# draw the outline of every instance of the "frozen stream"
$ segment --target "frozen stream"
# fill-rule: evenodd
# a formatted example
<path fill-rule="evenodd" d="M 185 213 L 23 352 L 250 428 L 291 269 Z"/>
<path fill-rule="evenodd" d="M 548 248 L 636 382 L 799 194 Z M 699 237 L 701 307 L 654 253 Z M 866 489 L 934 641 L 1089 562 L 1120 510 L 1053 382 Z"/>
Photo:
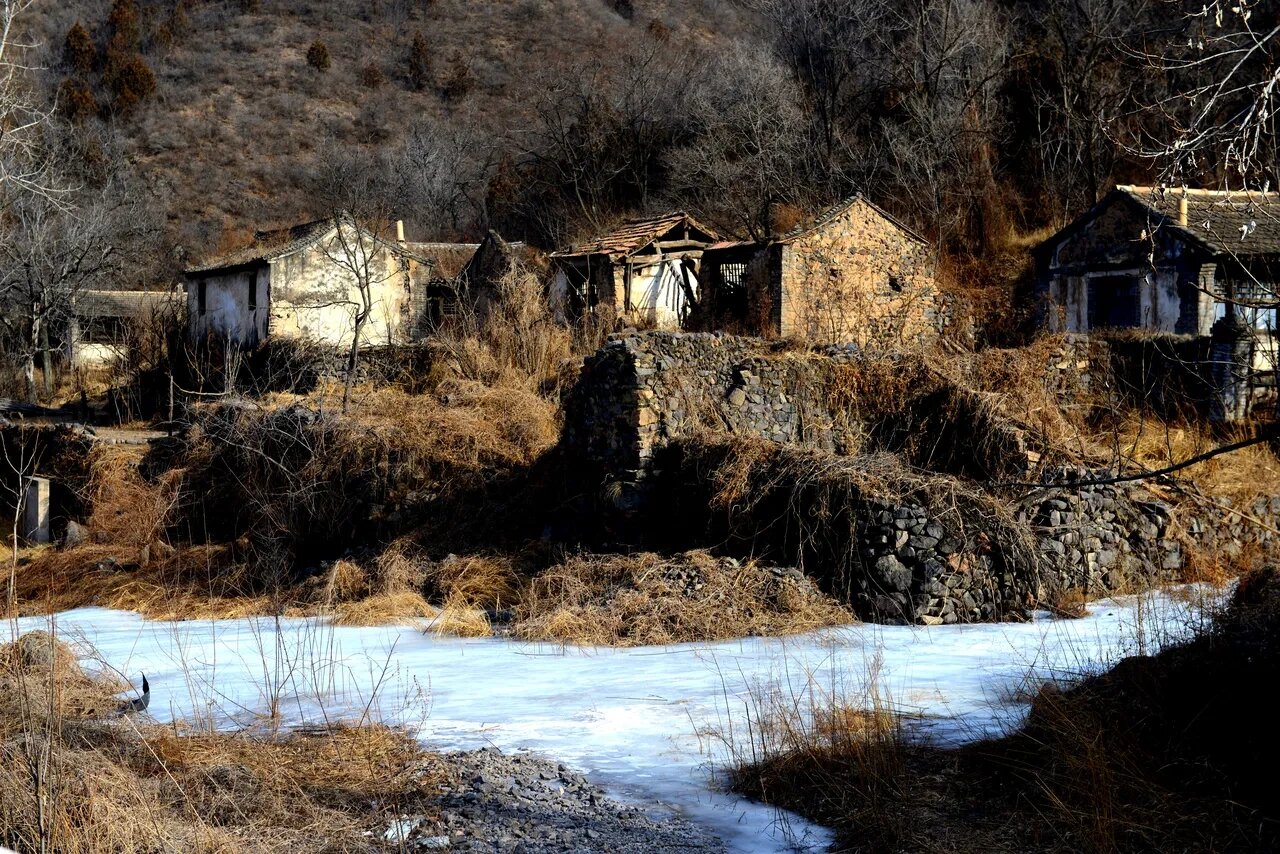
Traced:
<path fill-rule="evenodd" d="M 1056 620 L 1041 616 L 1031 623 L 925 628 L 858 625 L 794 637 L 620 650 L 571 648 L 494 639 L 458 639 L 433 636 L 411 628 L 335 628 L 317 620 L 246 620 L 177 623 L 147 622 L 133 614 L 90 608 L 58 615 L 56 632 L 135 680 L 145 671 L 152 685 L 151 713 L 161 722 L 179 718 L 222 727 L 248 724 L 275 705 L 289 723 L 361 715 L 414 727 L 429 745 L 444 749 L 493 745 L 505 750 L 531 749 L 578 767 L 619 797 L 678 811 L 718 832 L 735 852 L 822 850 L 825 831 L 714 789 L 709 770 L 726 755 L 723 736 L 741 733 L 754 699 L 767 689 L 804 702 L 815 692 L 863 697 L 871 671 L 892 705 L 915 716 L 922 736 L 955 742 L 989 734 L 1021 719 L 1026 686 L 1095 669 L 1189 632 L 1201 609 L 1177 594 L 1095 603 L 1084 620 Z M 48 617 L 19 620 L 22 631 L 48 627 Z"/>

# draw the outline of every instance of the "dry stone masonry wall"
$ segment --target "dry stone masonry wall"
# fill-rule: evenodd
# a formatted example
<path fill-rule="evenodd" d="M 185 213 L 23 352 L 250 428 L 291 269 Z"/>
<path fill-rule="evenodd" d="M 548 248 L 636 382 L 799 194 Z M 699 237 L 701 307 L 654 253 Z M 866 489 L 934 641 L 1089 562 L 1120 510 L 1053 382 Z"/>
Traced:
<path fill-rule="evenodd" d="M 1280 528 L 1280 498 L 1259 500 L 1246 509 L 1163 487 L 1101 483 L 1110 472 L 1046 472 L 1046 486 L 1009 501 L 1010 516 L 1034 546 L 1031 560 L 1011 560 L 991 531 L 945 518 L 914 502 L 857 502 L 848 532 L 810 531 L 796 541 L 794 531 L 777 535 L 774 559 L 795 562 L 848 602 L 861 617 L 882 622 L 947 623 L 1011 618 L 1062 590 L 1079 589 L 1092 597 L 1144 589 L 1186 578 L 1194 548 L 1233 554 L 1276 544 L 1270 529 Z M 849 427 L 815 390 L 825 366 L 856 363 L 863 358 L 853 346 L 796 351 L 758 340 L 717 334 L 629 333 L 618 335 L 588 361 L 566 405 L 565 446 L 610 480 L 635 487 L 633 509 L 644 501 L 644 484 L 657 474 L 661 449 L 702 428 L 794 446 L 844 453 L 854 440 Z M 1114 381 L 1108 346 L 1082 338 L 1065 338 L 1046 363 L 1046 383 L 1055 392 L 1073 397 Z M 760 548 L 777 516 L 796 511 L 777 505 L 742 523 L 750 534 L 737 539 L 745 555 Z"/>
<path fill-rule="evenodd" d="M 631 333 L 618 334 L 585 362 L 582 377 L 566 404 L 565 444 L 622 481 L 641 479 L 648 473 L 654 451 L 672 439 L 687 435 L 699 426 L 791 444 L 837 450 L 843 439 L 831 412 L 812 392 L 820 365 L 848 363 L 860 358 L 853 344 L 796 352 L 756 339 L 709 333 Z"/>

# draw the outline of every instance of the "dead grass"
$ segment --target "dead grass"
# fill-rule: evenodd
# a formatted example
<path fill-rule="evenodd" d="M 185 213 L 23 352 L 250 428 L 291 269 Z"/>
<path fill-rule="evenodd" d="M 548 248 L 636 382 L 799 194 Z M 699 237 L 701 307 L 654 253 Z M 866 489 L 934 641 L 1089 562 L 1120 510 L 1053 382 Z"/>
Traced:
<path fill-rule="evenodd" d="M 1214 448 L 1253 435 L 1241 429 L 1212 432 L 1205 426 L 1191 423 L 1169 423 L 1134 413 L 1129 413 L 1120 420 L 1114 433 L 1114 450 L 1126 463 L 1150 470 L 1163 468 Z M 1248 512 L 1250 505 L 1259 497 L 1269 497 L 1275 492 L 1274 485 L 1280 481 L 1280 460 L 1266 444 L 1260 444 L 1215 457 L 1179 472 L 1179 477 L 1193 481 L 1199 492 L 1213 497 L 1230 499 L 1237 509 Z"/>
<path fill-rule="evenodd" d="M 171 470 L 153 482 L 147 482 L 138 469 L 145 449 L 138 446 L 98 444 L 91 454 L 90 505 L 92 509 L 86 524 L 99 540 L 118 546 L 141 548 L 164 538 L 166 528 L 179 501 L 183 473 L 179 470 Z"/>
<path fill-rule="evenodd" d="M 452 604 L 456 607 L 500 609 L 510 607 L 520 601 L 524 586 L 524 579 L 513 556 L 494 554 L 479 554 L 462 556 L 450 555 L 429 567 L 425 573 L 425 586 L 434 598 Z"/>
<path fill-rule="evenodd" d="M 441 767 L 407 734 L 379 726 L 343 727 L 308 733 L 252 732 L 208 734 L 130 720 L 110 721 L 120 701 L 116 695 L 123 685 L 82 671 L 70 649 L 43 632 L 32 632 L 0 648 L 0 843 L 16 850 L 95 854 L 106 851 L 136 854 L 175 850 L 199 852 L 311 852 L 396 850 L 382 843 L 379 831 L 401 814 L 428 814 L 443 777 Z"/>
<path fill-rule="evenodd" d="M 546 570 L 532 582 L 524 600 L 517 606 L 514 633 L 521 638 L 587 645 L 633 646 L 727 639 L 757 635 L 787 635 L 855 621 L 849 611 L 815 588 L 809 580 L 786 575 L 752 563 L 742 564 L 697 551 L 670 558 L 649 553 L 626 556 L 574 556 L 561 565 Z"/>
<path fill-rule="evenodd" d="M 427 624 L 425 630 L 433 634 L 460 637 L 487 637 L 493 634 L 492 625 L 485 612 L 462 596 L 453 596 L 446 599 Z"/>
<path fill-rule="evenodd" d="M 867 662 L 866 683 L 859 686 L 820 684 L 811 677 L 801 688 L 793 677 L 754 688 L 746 700 L 750 708 L 747 729 L 709 734 L 724 741 L 729 753 L 728 781 L 734 790 L 763 802 L 796 812 L 836 830 L 838 851 L 972 851 L 1000 849 L 956 844 L 947 819 L 931 809 L 927 799 L 941 769 L 930 765 L 931 753 L 915 748 L 880 681 L 879 662 L 873 658 Z M 964 828 L 970 837 L 982 838 L 972 826 Z"/>

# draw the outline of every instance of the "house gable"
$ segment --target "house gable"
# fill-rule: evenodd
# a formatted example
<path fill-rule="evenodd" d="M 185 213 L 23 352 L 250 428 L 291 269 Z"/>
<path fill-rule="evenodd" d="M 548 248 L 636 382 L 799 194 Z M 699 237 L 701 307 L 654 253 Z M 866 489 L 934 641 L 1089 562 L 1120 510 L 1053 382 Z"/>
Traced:
<path fill-rule="evenodd" d="M 871 342 L 911 341 L 934 335 L 942 322 L 942 302 L 934 281 L 934 266 L 929 244 L 885 213 L 858 196 L 824 213 L 813 225 L 792 232 L 779 241 L 781 252 L 780 279 L 775 297 L 779 332 L 784 336 L 800 336 L 813 340 Z"/>

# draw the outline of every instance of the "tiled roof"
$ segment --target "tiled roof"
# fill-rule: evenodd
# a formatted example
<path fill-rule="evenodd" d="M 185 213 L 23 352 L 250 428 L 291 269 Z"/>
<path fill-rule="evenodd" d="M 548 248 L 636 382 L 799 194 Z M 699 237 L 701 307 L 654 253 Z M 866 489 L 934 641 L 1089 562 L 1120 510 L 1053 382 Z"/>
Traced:
<path fill-rule="evenodd" d="M 199 273 L 268 261 L 285 256 L 313 244 L 333 229 L 333 222 L 330 217 L 284 228 L 256 232 L 254 242 L 248 246 L 215 256 L 187 269 L 188 274 Z"/>
<path fill-rule="evenodd" d="M 1217 254 L 1251 255 L 1280 254 L 1280 193 L 1268 192 L 1196 190 L 1169 189 L 1120 185 L 1116 189 L 1150 211 L 1161 225 L 1185 234 Z M 1187 202 L 1187 225 L 1180 225 L 1180 205 L 1185 191 Z"/>
<path fill-rule="evenodd" d="M 714 237 L 715 232 L 699 223 L 685 212 L 673 212 L 656 217 L 629 219 L 611 233 L 596 237 L 568 249 L 553 253 L 553 257 L 561 257 L 603 254 L 614 256 L 627 256 L 641 249 L 672 229 L 686 222 L 693 228 Z"/>
<path fill-rule="evenodd" d="M 82 318 L 105 317 L 134 318 L 145 318 L 176 308 L 185 297 L 179 291 L 128 291 L 84 290 L 75 295 L 75 314 Z"/>
<path fill-rule="evenodd" d="M 410 242 L 405 245 L 410 254 L 421 261 L 432 263 L 431 278 L 451 279 L 456 278 L 471 260 L 480 244 L 476 243 L 424 243 Z"/>

